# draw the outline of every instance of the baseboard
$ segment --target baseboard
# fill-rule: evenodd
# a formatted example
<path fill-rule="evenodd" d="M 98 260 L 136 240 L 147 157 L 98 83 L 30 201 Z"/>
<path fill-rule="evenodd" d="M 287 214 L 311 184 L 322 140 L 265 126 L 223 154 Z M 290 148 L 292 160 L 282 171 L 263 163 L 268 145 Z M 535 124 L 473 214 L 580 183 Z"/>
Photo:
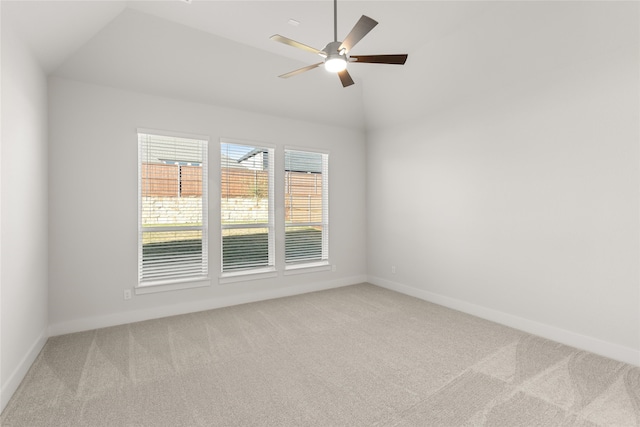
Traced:
<path fill-rule="evenodd" d="M 545 338 L 570 346 L 584 350 L 633 365 L 640 366 L 640 351 L 553 326 L 513 315 L 457 299 L 376 277 L 368 276 L 368 282 L 375 285 L 411 296 L 469 314 Z"/>
<path fill-rule="evenodd" d="M 48 337 L 45 329 L 31 347 L 22 359 L 19 364 L 9 376 L 7 380 L 0 388 L 0 413 L 2 412 L 26 375 L 28 371 L 46 343 Z"/>
<path fill-rule="evenodd" d="M 107 327 L 165 317 L 254 302 L 284 297 L 346 286 L 366 282 L 367 275 L 355 276 L 328 281 L 310 283 L 294 286 L 236 295 L 205 300 L 138 310 L 79 319 L 49 325 L 49 336 L 53 336 Z"/>

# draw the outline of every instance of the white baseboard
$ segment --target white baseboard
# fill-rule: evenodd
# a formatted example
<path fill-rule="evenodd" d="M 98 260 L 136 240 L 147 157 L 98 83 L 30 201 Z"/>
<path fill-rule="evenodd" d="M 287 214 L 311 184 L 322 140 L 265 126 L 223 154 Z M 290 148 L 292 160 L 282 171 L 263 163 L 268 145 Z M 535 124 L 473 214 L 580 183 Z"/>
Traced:
<path fill-rule="evenodd" d="M 633 365 L 640 366 L 640 351 L 596 338 L 584 335 L 550 325 L 506 313 L 457 299 L 376 277 L 368 276 L 368 282 L 375 285 L 411 296 L 469 314 L 545 338 L 570 346 L 584 350 Z"/>
<path fill-rule="evenodd" d="M 7 380 L 0 388 L 0 413 L 2 412 L 17 389 L 35 360 L 44 346 L 48 338 L 46 329 L 44 330 L 31 347 L 22 359 L 19 364 L 9 376 Z"/>
<path fill-rule="evenodd" d="M 53 336 L 107 327 L 171 316 L 254 302 L 324 290 L 346 286 L 366 282 L 368 276 L 360 275 L 328 281 L 310 283 L 294 286 L 236 295 L 205 300 L 118 313 L 72 320 L 49 325 L 49 336 Z"/>

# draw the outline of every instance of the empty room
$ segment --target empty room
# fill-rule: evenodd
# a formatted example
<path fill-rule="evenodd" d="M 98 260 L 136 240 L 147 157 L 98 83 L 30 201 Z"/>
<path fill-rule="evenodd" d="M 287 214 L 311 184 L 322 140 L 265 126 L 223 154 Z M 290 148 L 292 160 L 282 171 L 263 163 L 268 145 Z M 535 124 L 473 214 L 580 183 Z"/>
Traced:
<path fill-rule="evenodd" d="M 0 1 L 1 138 L 0 160 L 0 426 L 640 426 L 640 3 L 633 1 L 217 1 L 199 0 L 127 1 Z"/>

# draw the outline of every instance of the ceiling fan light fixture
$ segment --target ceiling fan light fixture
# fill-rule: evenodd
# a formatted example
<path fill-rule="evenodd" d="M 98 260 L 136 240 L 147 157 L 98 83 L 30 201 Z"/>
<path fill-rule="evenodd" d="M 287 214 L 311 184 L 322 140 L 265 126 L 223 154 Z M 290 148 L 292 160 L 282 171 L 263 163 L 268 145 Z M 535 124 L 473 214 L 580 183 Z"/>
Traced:
<path fill-rule="evenodd" d="M 328 44 L 323 50 L 327 55 L 325 61 L 325 69 L 330 72 L 337 73 L 345 70 L 347 67 L 348 56 L 346 54 L 346 50 L 340 48 L 341 42 L 335 41 Z"/>
<path fill-rule="evenodd" d="M 324 64 L 326 70 L 330 72 L 335 73 L 345 70 L 347 67 L 347 62 L 345 57 L 337 55 L 335 56 L 331 56 L 326 59 Z"/>

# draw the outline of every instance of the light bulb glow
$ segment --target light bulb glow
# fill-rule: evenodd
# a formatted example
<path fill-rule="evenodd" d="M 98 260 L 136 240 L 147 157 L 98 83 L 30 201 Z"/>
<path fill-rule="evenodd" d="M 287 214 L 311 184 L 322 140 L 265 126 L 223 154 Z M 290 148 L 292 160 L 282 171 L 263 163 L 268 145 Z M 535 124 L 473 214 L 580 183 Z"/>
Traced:
<path fill-rule="evenodd" d="M 325 62 L 325 69 L 330 72 L 336 73 L 345 70 L 347 67 L 347 62 L 343 56 L 335 56 L 328 58 Z"/>

